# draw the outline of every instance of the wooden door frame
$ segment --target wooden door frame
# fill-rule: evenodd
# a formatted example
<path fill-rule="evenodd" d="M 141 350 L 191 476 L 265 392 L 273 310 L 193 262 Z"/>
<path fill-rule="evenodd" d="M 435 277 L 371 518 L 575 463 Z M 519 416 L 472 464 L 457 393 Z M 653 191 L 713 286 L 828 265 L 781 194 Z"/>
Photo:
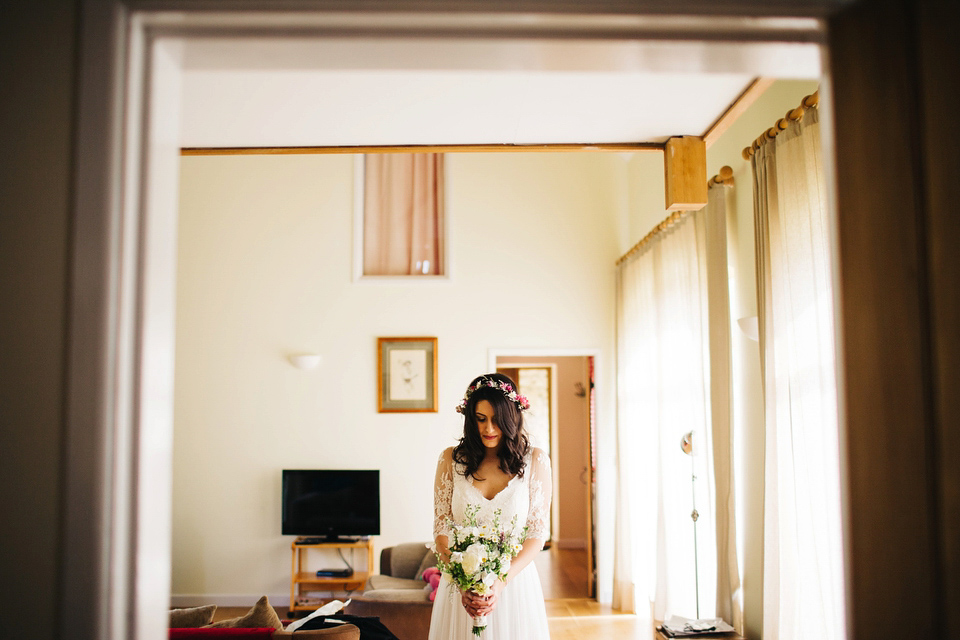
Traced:
<path fill-rule="evenodd" d="M 512 369 L 536 368 L 548 370 L 550 399 L 550 418 L 549 422 L 550 456 L 553 475 L 551 479 L 554 487 L 556 487 L 559 470 L 558 465 L 554 464 L 554 455 L 558 450 L 558 401 L 556 384 L 557 380 L 557 369 L 556 365 L 528 363 L 510 363 L 502 367 Z M 551 543 L 556 541 L 554 537 L 559 527 L 556 505 L 556 500 L 551 505 Z M 496 365 L 490 371 L 499 371 L 501 365 Z M 519 385 L 519 380 L 514 380 Z"/>
<path fill-rule="evenodd" d="M 490 371 L 497 370 L 497 361 L 499 357 L 535 357 L 539 358 L 560 357 L 577 357 L 593 359 L 595 379 L 600 349 L 559 349 L 538 348 L 522 349 L 512 348 L 510 349 L 490 349 L 488 353 Z M 587 591 L 590 598 L 596 597 L 596 567 L 594 526 L 596 519 L 594 498 L 593 494 L 594 472 L 588 459 L 588 479 L 586 489 L 587 530 L 586 553 L 588 562 L 587 573 L 588 578 Z M 557 369 L 556 365 L 531 364 L 527 365 L 510 363 L 510 367 L 521 367 L 525 366 L 536 367 L 551 366 L 552 390 L 552 415 L 558 417 L 558 396 L 556 392 Z M 592 453 L 591 431 L 597 426 L 592 422 L 593 416 L 588 414 L 588 428 L 586 436 L 586 445 L 588 452 Z M 554 487 L 557 487 L 558 465 L 554 465 Z M 550 446 L 555 447 L 558 435 L 555 428 Z M 557 515 L 555 510 L 551 515 L 555 532 L 557 521 Z"/>

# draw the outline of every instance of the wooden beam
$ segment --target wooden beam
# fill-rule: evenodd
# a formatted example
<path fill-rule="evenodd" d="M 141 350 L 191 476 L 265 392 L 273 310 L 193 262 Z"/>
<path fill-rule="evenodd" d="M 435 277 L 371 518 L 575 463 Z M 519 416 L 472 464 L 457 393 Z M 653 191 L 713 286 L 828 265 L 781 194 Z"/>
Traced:
<path fill-rule="evenodd" d="M 703 134 L 703 138 L 708 149 L 774 82 L 774 78 L 757 77 L 747 87 Z"/>
<path fill-rule="evenodd" d="M 648 152 L 661 152 L 665 146 L 661 143 L 636 142 L 638 143 L 602 143 L 588 144 L 570 143 L 520 144 L 466 144 L 444 145 L 401 145 L 331 146 L 265 147 L 197 147 L 181 149 L 181 156 L 232 155 L 294 155 L 339 154 L 394 153 L 442 153 L 465 152 Z"/>
<path fill-rule="evenodd" d="M 665 143 L 664 160 L 666 207 L 667 211 L 690 211 L 702 209 L 707 202 L 706 144 L 702 138 L 695 136 L 672 137 Z"/>

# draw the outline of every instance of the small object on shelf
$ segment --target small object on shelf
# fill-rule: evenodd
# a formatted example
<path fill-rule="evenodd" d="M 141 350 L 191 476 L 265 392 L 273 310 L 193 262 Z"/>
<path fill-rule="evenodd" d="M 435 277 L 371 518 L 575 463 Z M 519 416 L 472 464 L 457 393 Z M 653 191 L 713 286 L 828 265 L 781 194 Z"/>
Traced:
<path fill-rule="evenodd" d="M 352 569 L 321 569 L 316 571 L 316 575 L 319 577 L 330 577 L 347 578 L 353 575 Z"/>

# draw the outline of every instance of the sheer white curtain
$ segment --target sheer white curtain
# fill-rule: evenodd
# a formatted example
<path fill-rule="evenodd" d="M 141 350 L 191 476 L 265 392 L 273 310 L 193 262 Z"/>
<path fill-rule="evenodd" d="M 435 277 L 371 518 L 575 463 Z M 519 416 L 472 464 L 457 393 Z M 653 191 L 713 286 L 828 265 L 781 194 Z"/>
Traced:
<path fill-rule="evenodd" d="M 826 199 L 821 158 L 818 112 L 813 109 L 753 155 L 757 252 L 758 302 L 765 405 L 764 640 L 790 640 L 808 638 L 845 638 L 837 405 L 833 332 L 834 317 Z"/>
<path fill-rule="evenodd" d="M 715 184 L 709 188 L 707 205 L 701 214 L 704 218 L 704 251 L 707 279 L 707 298 L 709 341 L 709 375 L 711 418 L 710 422 L 716 503 L 716 522 L 717 572 L 716 615 L 731 624 L 739 631 L 743 632 L 742 598 L 737 545 L 735 466 L 733 428 L 733 406 L 730 291 L 727 249 L 727 201 L 733 189 L 731 185 Z"/>
<path fill-rule="evenodd" d="M 443 154 L 427 153 L 383 153 L 364 155 L 363 275 L 441 275 L 445 273 L 444 256 L 444 165 Z"/>
<path fill-rule="evenodd" d="M 644 250 L 622 262 L 618 274 L 618 496 L 613 607 L 660 619 L 669 614 L 697 617 L 695 559 L 699 569 L 699 617 L 715 615 L 716 589 L 716 563 L 713 470 L 711 439 L 707 347 L 708 339 L 703 250 L 705 231 L 702 215 L 689 214 Z M 681 437 L 693 430 L 697 455 L 689 456 L 680 449 Z M 691 518 L 694 499 L 700 516 L 696 524 L 697 555 L 694 551 L 694 524 Z"/>

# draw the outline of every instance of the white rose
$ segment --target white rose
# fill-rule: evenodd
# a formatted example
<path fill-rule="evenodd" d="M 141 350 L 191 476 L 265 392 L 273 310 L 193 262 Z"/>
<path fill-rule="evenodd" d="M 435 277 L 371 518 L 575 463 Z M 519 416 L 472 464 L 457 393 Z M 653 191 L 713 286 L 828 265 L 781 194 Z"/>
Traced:
<path fill-rule="evenodd" d="M 482 583 L 491 588 L 497 579 L 497 575 L 492 572 L 487 572 L 483 577 Z"/>
<path fill-rule="evenodd" d="M 504 556 L 501 560 L 500 564 L 502 573 L 505 574 L 509 571 L 511 564 L 511 560 L 509 556 Z"/>
<path fill-rule="evenodd" d="M 482 544 L 474 543 L 467 548 L 463 553 L 461 563 L 462 568 L 467 575 L 472 575 L 477 572 L 481 565 L 486 559 L 486 549 Z"/>
<path fill-rule="evenodd" d="M 462 562 L 463 556 L 462 552 L 461 552 L 456 551 L 451 553 L 451 557 L 450 558 L 451 562 L 455 563 L 459 563 Z"/>

